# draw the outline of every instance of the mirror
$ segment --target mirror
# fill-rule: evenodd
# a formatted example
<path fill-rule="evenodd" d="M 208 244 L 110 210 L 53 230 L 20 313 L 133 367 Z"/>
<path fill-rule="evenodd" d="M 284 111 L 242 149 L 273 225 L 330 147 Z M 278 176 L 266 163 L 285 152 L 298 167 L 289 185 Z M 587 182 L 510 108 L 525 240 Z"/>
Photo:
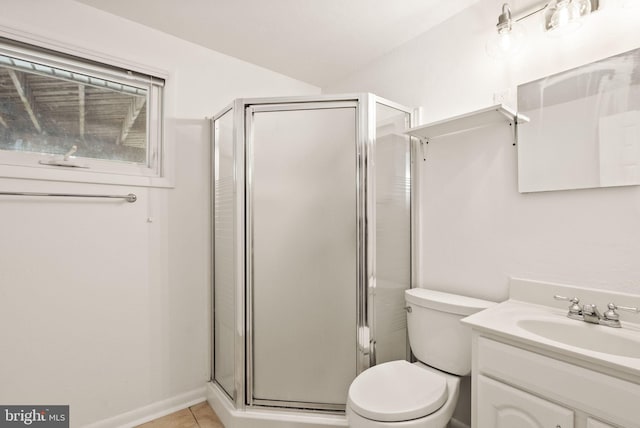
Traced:
<path fill-rule="evenodd" d="M 528 192 L 636 185 L 640 184 L 640 49 L 631 51 L 518 86 L 518 113 L 531 118 L 529 123 L 519 127 L 518 156 L 518 179 L 520 192 Z"/>

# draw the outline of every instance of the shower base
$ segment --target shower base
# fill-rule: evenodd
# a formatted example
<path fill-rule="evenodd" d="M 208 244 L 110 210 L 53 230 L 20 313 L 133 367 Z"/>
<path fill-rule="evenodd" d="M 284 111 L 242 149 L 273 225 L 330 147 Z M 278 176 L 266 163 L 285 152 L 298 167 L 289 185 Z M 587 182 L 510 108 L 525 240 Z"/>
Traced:
<path fill-rule="evenodd" d="M 207 401 L 216 413 L 226 428 L 280 428 L 285 425 L 288 428 L 317 428 L 340 427 L 348 427 L 345 415 L 330 415 L 314 413 L 307 413 L 292 411 L 283 411 L 267 409 L 248 409 L 241 410 L 235 409 L 226 394 L 216 385 L 212 382 L 207 383 Z"/>

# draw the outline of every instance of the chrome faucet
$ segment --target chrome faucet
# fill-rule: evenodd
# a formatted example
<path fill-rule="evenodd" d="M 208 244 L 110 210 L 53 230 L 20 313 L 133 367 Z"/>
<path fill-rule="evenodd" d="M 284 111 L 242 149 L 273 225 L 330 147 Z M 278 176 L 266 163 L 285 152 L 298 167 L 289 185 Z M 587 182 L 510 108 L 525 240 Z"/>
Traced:
<path fill-rule="evenodd" d="M 582 309 L 583 321 L 595 324 L 599 324 L 602 318 L 602 316 L 598 309 L 596 305 L 585 304 Z"/>
<path fill-rule="evenodd" d="M 632 307 L 620 306 L 609 302 L 607 311 L 601 314 L 596 305 L 591 304 L 579 305 L 580 299 L 576 297 L 570 298 L 558 295 L 553 295 L 554 299 L 568 301 L 570 302 L 569 310 L 566 316 L 572 319 L 580 320 L 591 323 L 604 325 L 609 327 L 620 328 L 621 324 L 619 319 L 619 315 L 615 310 L 623 310 L 636 313 L 640 313 L 640 308 L 636 307 Z"/>

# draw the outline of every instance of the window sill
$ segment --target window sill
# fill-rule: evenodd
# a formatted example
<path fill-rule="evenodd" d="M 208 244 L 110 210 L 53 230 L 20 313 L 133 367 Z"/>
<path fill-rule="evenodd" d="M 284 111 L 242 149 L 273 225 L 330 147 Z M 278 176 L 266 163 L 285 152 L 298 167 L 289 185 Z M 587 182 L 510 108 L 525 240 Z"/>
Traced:
<path fill-rule="evenodd" d="M 61 169 L 65 167 L 56 167 L 40 165 L 36 166 L 32 166 L 0 165 L 0 177 L 4 178 L 37 180 L 102 184 L 145 187 L 172 188 L 176 187 L 173 181 L 170 177 L 158 177 L 115 174 L 112 172 L 100 172 L 83 169 Z"/>

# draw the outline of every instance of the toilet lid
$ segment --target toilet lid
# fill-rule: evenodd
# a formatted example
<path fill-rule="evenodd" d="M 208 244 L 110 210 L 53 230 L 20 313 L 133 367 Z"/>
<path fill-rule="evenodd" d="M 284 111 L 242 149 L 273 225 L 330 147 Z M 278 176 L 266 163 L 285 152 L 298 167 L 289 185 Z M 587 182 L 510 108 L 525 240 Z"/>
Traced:
<path fill-rule="evenodd" d="M 395 422 L 416 419 L 426 416 L 436 411 L 447 401 L 447 383 L 444 377 L 419 367 L 406 361 L 400 360 L 377 365 L 361 373 L 351 384 L 348 395 L 349 405 L 354 412 L 367 419 L 384 422 Z"/>

